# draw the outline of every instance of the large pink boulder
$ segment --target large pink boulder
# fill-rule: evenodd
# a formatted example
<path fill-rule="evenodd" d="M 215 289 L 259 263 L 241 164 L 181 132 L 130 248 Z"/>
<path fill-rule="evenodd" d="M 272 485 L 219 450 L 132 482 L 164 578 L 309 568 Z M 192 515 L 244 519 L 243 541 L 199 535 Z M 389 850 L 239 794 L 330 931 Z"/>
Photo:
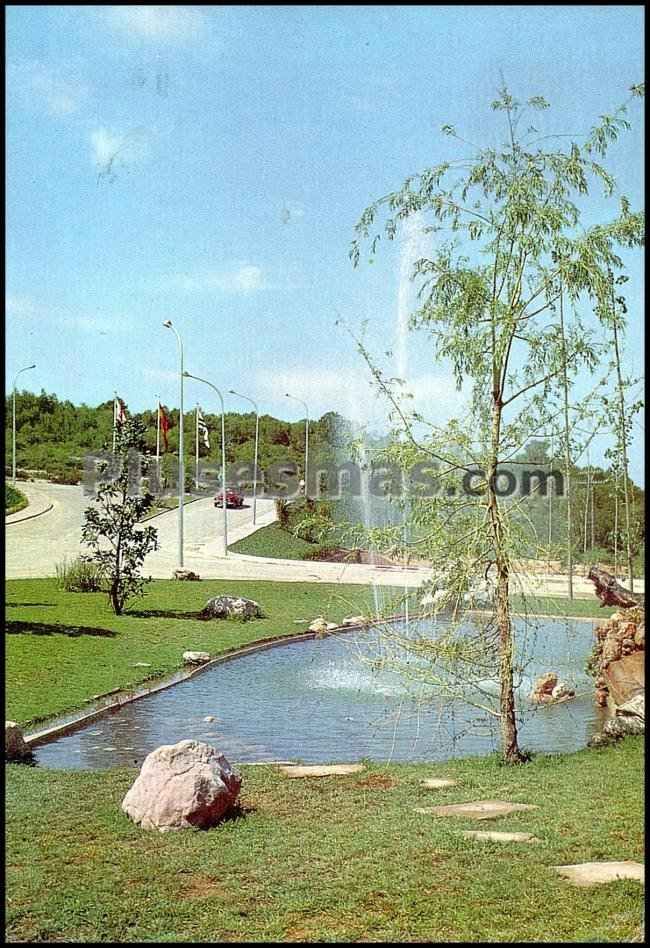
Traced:
<path fill-rule="evenodd" d="M 133 821 L 144 829 L 157 829 L 161 831 L 188 828 L 208 828 L 214 826 L 235 803 L 241 787 L 241 776 L 231 768 L 227 759 L 214 748 L 203 742 L 184 740 L 174 745 L 163 745 L 148 755 L 143 763 L 140 774 L 122 802 L 122 809 Z"/>

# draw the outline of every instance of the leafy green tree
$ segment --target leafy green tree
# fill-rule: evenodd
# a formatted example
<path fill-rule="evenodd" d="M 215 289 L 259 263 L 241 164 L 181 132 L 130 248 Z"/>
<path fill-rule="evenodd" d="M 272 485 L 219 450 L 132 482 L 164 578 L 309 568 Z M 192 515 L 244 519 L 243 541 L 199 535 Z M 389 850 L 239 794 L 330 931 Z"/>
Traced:
<path fill-rule="evenodd" d="M 121 614 L 128 599 L 141 595 L 147 580 L 139 572 L 147 554 L 158 548 L 157 531 L 153 526 L 142 527 L 138 524 L 153 504 L 154 498 L 149 492 L 139 496 L 133 491 L 141 485 L 132 483 L 130 466 L 139 461 L 143 443 L 144 427 L 137 419 L 130 418 L 118 428 L 115 457 L 119 467 L 116 479 L 100 481 L 95 504 L 85 510 L 81 541 L 93 551 L 88 558 L 98 566 L 103 582 L 106 586 L 110 603 L 116 615 Z M 108 462 L 103 462 L 103 474 L 107 474 Z"/>
<path fill-rule="evenodd" d="M 583 229 L 580 224 L 594 182 L 601 184 L 607 196 L 613 196 L 616 182 L 599 160 L 627 125 L 627 103 L 601 119 L 582 143 L 575 140 L 550 148 L 552 137 L 521 121 L 531 110 L 544 112 L 550 105 L 538 95 L 521 104 L 503 85 L 491 107 L 505 117 L 506 142 L 498 147 L 479 147 L 464 140 L 450 124 L 442 131 L 456 141 L 463 156 L 407 177 L 401 188 L 375 201 L 361 215 L 350 253 L 354 266 L 360 263 L 361 241 L 369 241 L 373 255 L 382 236 L 374 227 L 383 220 L 383 234 L 392 241 L 403 223 L 415 214 L 432 222 L 425 229 L 436 237 L 433 257 L 416 260 L 412 277 L 419 282 L 419 307 L 411 316 L 410 327 L 428 333 L 436 358 L 450 361 L 459 389 L 464 381 L 471 385 L 472 426 L 453 423 L 423 439 L 415 434 L 415 423 L 424 419 L 406 410 L 394 381 L 385 377 L 360 343 L 378 386 L 390 400 L 402 435 L 392 454 L 405 465 L 425 456 L 440 466 L 435 478 L 457 491 L 460 475 L 474 478 L 473 494 L 459 498 L 456 494 L 413 503 L 415 526 L 429 530 L 421 545 L 446 574 L 448 586 L 459 589 L 468 578 L 495 570 L 494 620 L 500 690 L 498 707 L 503 759 L 509 763 L 521 762 L 513 686 L 513 632 L 509 598 L 512 560 L 522 547 L 512 517 L 513 507 L 500 501 L 499 470 L 530 435 L 549 425 L 548 399 L 558 394 L 568 369 L 593 370 L 598 354 L 576 308 L 581 298 L 603 307 L 609 298 L 609 269 L 622 266 L 616 247 L 636 247 L 644 241 L 644 214 L 633 211 L 624 196 L 613 219 Z M 642 87 L 634 86 L 631 97 L 642 94 Z M 564 313 L 564 294 L 572 312 Z"/>

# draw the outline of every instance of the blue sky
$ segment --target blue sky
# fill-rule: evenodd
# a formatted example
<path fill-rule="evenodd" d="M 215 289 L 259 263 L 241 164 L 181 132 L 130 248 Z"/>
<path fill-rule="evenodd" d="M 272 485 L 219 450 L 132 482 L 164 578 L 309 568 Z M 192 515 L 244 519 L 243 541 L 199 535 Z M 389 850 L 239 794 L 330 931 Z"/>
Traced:
<path fill-rule="evenodd" d="M 368 319 L 368 343 L 378 355 L 395 349 L 422 412 L 439 422 L 460 407 L 447 367 L 434 362 L 420 338 L 413 336 L 405 349 L 395 344 L 399 313 L 408 301 L 400 290 L 401 245 L 383 247 L 374 264 L 354 271 L 347 256 L 354 223 L 370 200 L 401 184 L 404 176 L 453 155 L 454 143 L 440 134 L 441 124 L 452 123 L 471 140 L 499 142 L 495 114 L 489 109 L 502 73 L 517 98 L 542 94 L 552 103 L 543 127 L 550 132 L 580 132 L 627 97 L 628 87 L 643 78 L 643 10 L 642 6 L 380 6 L 102 7 L 7 7 L 7 389 L 17 369 L 36 361 L 38 368 L 22 376 L 19 385 L 94 405 L 117 391 L 134 411 L 155 406 L 156 397 L 177 406 L 176 339 L 161 323 L 170 318 L 183 336 L 188 370 L 259 400 L 261 410 L 294 420 L 304 412 L 282 396 L 287 390 L 307 401 L 314 416 L 331 409 L 377 422 L 383 412 L 367 391 L 366 372 L 350 338 L 335 322 L 340 317 L 355 328 Z M 635 208 L 643 204 L 643 108 L 632 111 L 633 128 L 610 153 L 608 164 Z M 643 254 L 628 253 L 630 325 L 625 342 L 627 371 L 642 373 Z M 632 476 L 642 482 L 642 422 L 635 423 Z M 186 406 L 199 398 L 207 410 L 218 410 L 198 388 L 187 386 Z M 596 462 L 608 439 L 599 435 L 591 449 Z M 595 214 L 611 212 L 596 201 Z"/>

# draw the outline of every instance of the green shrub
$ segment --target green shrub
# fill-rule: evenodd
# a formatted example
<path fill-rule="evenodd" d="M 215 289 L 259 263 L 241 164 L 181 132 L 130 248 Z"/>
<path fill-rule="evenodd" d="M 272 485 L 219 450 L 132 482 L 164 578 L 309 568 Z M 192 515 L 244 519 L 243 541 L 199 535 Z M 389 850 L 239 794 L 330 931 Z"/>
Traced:
<path fill-rule="evenodd" d="M 278 497 L 275 501 L 275 510 L 279 525 L 283 529 L 288 529 L 290 516 L 290 505 L 289 501 Z"/>
<path fill-rule="evenodd" d="M 22 492 L 14 488 L 9 485 L 5 485 L 5 509 L 6 515 L 17 512 L 28 506 L 28 499 Z"/>
<path fill-rule="evenodd" d="M 69 592 L 96 592 L 101 591 L 102 587 L 100 572 L 95 564 L 82 557 L 78 557 L 69 563 L 64 559 L 62 563 L 56 564 L 56 574 L 59 587 Z"/>

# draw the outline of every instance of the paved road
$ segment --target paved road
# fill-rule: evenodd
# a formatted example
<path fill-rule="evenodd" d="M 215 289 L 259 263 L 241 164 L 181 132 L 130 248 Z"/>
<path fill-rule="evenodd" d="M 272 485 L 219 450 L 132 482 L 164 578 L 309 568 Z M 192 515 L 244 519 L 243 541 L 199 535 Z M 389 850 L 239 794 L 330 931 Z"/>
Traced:
<path fill-rule="evenodd" d="M 21 512 L 24 516 L 33 511 L 43 510 L 51 503 L 52 509 L 33 519 L 7 523 L 5 541 L 7 578 L 23 578 L 56 575 L 56 565 L 65 558 L 71 560 L 83 552 L 80 539 L 84 511 L 93 500 L 84 494 L 81 487 L 50 484 L 46 482 L 21 482 L 20 488 L 30 501 L 30 506 Z M 195 570 L 198 564 L 211 566 L 221 553 L 223 511 L 214 507 L 212 498 L 208 497 L 186 505 L 184 513 L 184 537 L 185 565 Z M 147 557 L 144 568 L 153 576 L 168 578 L 178 563 L 178 511 L 172 510 L 148 521 L 158 529 L 160 549 Z M 257 500 L 257 526 L 252 525 L 252 506 L 246 506 L 240 510 L 228 509 L 229 542 L 234 542 L 275 519 L 274 504 L 269 500 Z"/>
<path fill-rule="evenodd" d="M 222 555 L 222 510 L 214 508 L 212 498 L 206 498 L 186 505 L 184 519 L 184 566 L 195 571 L 203 578 L 246 579 L 418 587 L 431 575 L 427 569 L 382 568 L 364 565 L 271 559 L 229 554 L 225 559 Z M 34 519 L 8 525 L 6 531 L 6 578 L 24 578 L 55 575 L 56 564 L 65 558 L 72 559 L 82 551 L 79 541 L 83 512 L 90 502 L 79 487 L 50 484 L 46 482 L 21 483 L 20 487 L 36 509 L 43 509 L 50 502 L 54 505 L 50 511 Z M 178 563 L 178 513 L 175 509 L 149 521 L 157 528 L 160 549 L 146 557 L 144 572 L 156 578 L 170 578 Z M 257 526 L 252 525 L 252 507 L 228 511 L 229 542 L 233 543 L 276 519 L 273 500 L 257 500 Z M 514 574 L 512 590 L 529 594 L 567 596 L 567 577 L 560 574 L 539 576 Z M 577 598 L 594 598 L 593 584 L 577 575 L 574 579 L 574 592 Z M 644 580 L 635 580 L 635 590 L 644 591 Z"/>

